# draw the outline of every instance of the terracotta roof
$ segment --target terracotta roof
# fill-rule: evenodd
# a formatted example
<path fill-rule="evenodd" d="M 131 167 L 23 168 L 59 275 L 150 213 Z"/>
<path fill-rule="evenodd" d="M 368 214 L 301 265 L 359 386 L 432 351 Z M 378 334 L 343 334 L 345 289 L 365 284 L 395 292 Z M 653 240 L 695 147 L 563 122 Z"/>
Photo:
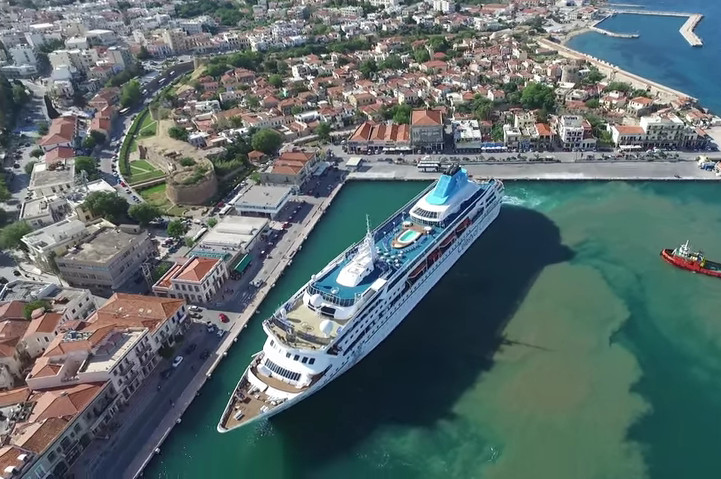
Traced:
<path fill-rule="evenodd" d="M 69 421 L 63 418 L 51 418 L 40 423 L 35 423 L 25 426 L 19 434 L 13 437 L 13 441 L 16 445 L 33 452 L 37 454 L 42 454 L 50 444 L 52 444 L 68 425 Z"/>
<path fill-rule="evenodd" d="M 349 141 L 367 141 L 370 137 L 375 123 L 371 122 L 365 122 L 358 126 L 349 139 Z"/>
<path fill-rule="evenodd" d="M 636 97 L 630 100 L 632 102 L 641 104 L 646 105 L 653 103 L 653 99 L 641 96 L 640 97 Z"/>
<path fill-rule="evenodd" d="M 31 320 L 23 338 L 26 338 L 35 333 L 41 333 L 48 334 L 55 333 L 57 326 L 62 318 L 61 314 L 53 312 L 45 312 L 43 315 Z"/>
<path fill-rule="evenodd" d="M 44 146 L 73 141 L 76 134 L 76 117 L 60 117 L 53 120 L 46 135 L 38 142 L 39 145 Z"/>
<path fill-rule="evenodd" d="M 28 455 L 28 451 L 27 451 L 15 446 L 4 446 L 0 448 L 0 475 L 3 479 L 8 478 L 15 477 L 27 462 L 20 459 L 20 455 Z M 5 472 L 10 468 L 10 472 Z"/>
<path fill-rule="evenodd" d="M 615 125 L 616 130 L 622 135 L 644 135 L 645 133 L 644 129 L 640 126 L 626 125 Z"/>
<path fill-rule="evenodd" d="M 250 160 L 256 160 L 261 159 L 267 155 L 263 152 L 256 150 L 250 151 L 247 155 Z"/>
<path fill-rule="evenodd" d="M 437 110 L 427 110 L 413 110 L 411 117 L 411 126 L 435 126 L 442 125 L 443 121 L 441 112 Z"/>
<path fill-rule="evenodd" d="M 61 369 L 61 364 L 50 364 L 51 358 L 48 356 L 42 356 L 36 360 L 29 374 L 32 378 L 45 377 L 49 377 L 56 376 Z"/>
<path fill-rule="evenodd" d="M 29 419 L 30 422 L 37 422 L 52 418 L 67 418 L 72 417 L 84 410 L 87 405 L 91 402 L 102 389 L 106 383 L 97 383 L 80 384 L 67 388 L 58 388 L 50 389 L 34 394 L 30 399 L 31 401 L 35 400 L 35 405 Z"/>
<path fill-rule="evenodd" d="M 209 258 L 195 257 L 186 263 L 176 277 L 178 280 L 197 282 L 201 282 L 205 277 L 221 260 L 217 258 Z"/>
<path fill-rule="evenodd" d="M 278 161 L 297 161 L 305 163 L 311 160 L 315 155 L 315 153 L 302 151 L 286 151 L 280 155 Z"/>
<path fill-rule="evenodd" d="M 69 147 L 64 146 L 60 146 L 46 152 L 44 157 L 46 164 L 50 164 L 76 157 L 74 149 Z"/>
<path fill-rule="evenodd" d="M 552 134 L 552 130 L 551 132 L 550 126 L 544 123 L 537 123 L 535 124 L 537 132 L 541 136 L 551 136 Z"/>
<path fill-rule="evenodd" d="M 20 403 L 26 402 L 30 394 L 30 390 L 26 387 L 21 387 L 6 391 L 0 392 L 0 407 L 5 407 Z"/>
<path fill-rule="evenodd" d="M 0 319 L 24 319 L 24 307 L 25 303 L 21 301 L 14 300 L 0 304 Z"/>
<path fill-rule="evenodd" d="M 62 356 L 70 352 L 77 351 L 89 351 L 92 349 L 92 345 L 88 340 L 64 341 L 63 335 L 57 335 L 47 347 L 44 356 L 50 357 L 55 356 Z"/>
<path fill-rule="evenodd" d="M 116 325 L 120 327 L 144 327 L 153 331 L 161 324 L 173 316 L 186 302 L 181 299 L 138 295 L 122 293 L 115 293 L 92 317 L 90 321 L 83 327 L 83 331 L 93 331 L 109 325 Z"/>
<path fill-rule="evenodd" d="M 29 325 L 29 321 L 24 320 L 5 320 L 0 323 L 0 357 L 12 357 L 16 352 L 16 345 L 24 335 Z"/>

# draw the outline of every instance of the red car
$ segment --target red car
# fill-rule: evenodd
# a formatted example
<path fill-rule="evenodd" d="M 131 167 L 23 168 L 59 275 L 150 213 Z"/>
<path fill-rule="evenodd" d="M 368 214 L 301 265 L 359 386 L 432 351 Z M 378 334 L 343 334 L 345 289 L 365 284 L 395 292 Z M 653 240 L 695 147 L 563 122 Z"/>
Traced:
<path fill-rule="evenodd" d="M 121 187 L 126 187 L 126 184 L 125 183 L 121 181 L 120 184 Z"/>
<path fill-rule="evenodd" d="M 223 313 L 220 313 L 219 315 L 220 321 L 224 323 L 228 323 L 229 321 L 229 319 L 227 315 Z"/>

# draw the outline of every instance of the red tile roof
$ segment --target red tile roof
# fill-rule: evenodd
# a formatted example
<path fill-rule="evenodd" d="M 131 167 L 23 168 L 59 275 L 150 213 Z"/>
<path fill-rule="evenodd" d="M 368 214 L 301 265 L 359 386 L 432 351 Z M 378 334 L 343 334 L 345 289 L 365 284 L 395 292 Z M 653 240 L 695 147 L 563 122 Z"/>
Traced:
<path fill-rule="evenodd" d="M 184 281 L 201 282 L 206 275 L 212 271 L 221 260 L 217 258 L 209 258 L 195 257 L 186 263 L 175 278 Z"/>
<path fill-rule="evenodd" d="M 437 110 L 429 110 L 426 109 L 422 110 L 413 110 L 411 117 L 411 126 L 435 126 L 442 125 L 443 121 L 441 112 Z"/>

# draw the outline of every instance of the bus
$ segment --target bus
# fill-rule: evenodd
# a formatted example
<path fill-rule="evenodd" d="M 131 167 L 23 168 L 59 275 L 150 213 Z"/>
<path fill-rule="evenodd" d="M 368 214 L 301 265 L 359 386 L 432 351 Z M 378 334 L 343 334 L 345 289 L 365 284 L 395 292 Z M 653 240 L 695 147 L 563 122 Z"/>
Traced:
<path fill-rule="evenodd" d="M 158 81 L 158 85 L 163 85 L 165 83 L 166 79 L 167 78 L 163 78 Z"/>
<path fill-rule="evenodd" d="M 122 115 L 126 114 L 130 109 L 129 107 L 125 108 L 124 108 L 119 111 L 119 114 Z"/>
<path fill-rule="evenodd" d="M 229 213 L 233 208 L 233 205 L 226 205 L 220 210 L 219 215 L 222 217 Z"/>
<path fill-rule="evenodd" d="M 208 228 L 204 227 L 203 227 L 194 235 L 192 239 L 193 243 L 196 243 L 208 230 Z"/>
<path fill-rule="evenodd" d="M 441 166 L 440 162 L 436 161 L 428 160 L 421 160 L 417 165 L 417 170 L 424 172 L 436 172 L 440 171 Z"/>

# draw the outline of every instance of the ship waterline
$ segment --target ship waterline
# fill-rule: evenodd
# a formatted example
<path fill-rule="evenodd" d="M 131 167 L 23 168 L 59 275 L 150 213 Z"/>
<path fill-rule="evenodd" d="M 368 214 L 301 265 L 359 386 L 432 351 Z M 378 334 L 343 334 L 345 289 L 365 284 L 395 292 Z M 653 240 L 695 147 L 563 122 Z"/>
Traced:
<path fill-rule="evenodd" d="M 262 324 L 267 337 L 262 351 L 256 353 L 234 390 L 217 427 L 219 432 L 225 432 L 277 414 L 313 394 L 358 363 L 385 339 L 498 216 L 503 195 L 503 184 L 496 180 L 478 180 L 470 178 L 465 170 L 454 166 L 375 229 L 368 227 L 364 240 L 349 247 L 315 275 Z"/>

